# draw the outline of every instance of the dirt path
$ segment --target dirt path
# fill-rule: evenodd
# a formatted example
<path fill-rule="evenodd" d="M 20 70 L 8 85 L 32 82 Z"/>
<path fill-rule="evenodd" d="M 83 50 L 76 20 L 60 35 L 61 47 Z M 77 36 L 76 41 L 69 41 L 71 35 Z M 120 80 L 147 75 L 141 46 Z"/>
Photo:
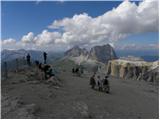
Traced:
<path fill-rule="evenodd" d="M 2 84 L 2 95 L 7 94 L 10 96 L 16 96 L 21 97 L 23 103 L 28 104 L 34 104 L 40 108 L 35 114 L 36 118 L 158 118 L 158 89 L 154 86 L 150 85 L 146 82 L 134 81 L 128 81 L 120 80 L 113 78 L 109 78 L 110 83 L 111 87 L 111 93 L 107 94 L 96 90 L 92 90 L 89 85 L 89 75 L 85 75 L 81 77 L 74 76 L 69 72 L 62 72 L 59 76 L 63 83 L 63 86 L 59 88 L 54 87 L 47 84 L 41 83 L 37 83 L 31 84 L 28 82 L 24 82 L 16 84 L 12 84 L 6 83 L 6 85 Z M 7 118 L 14 118 L 13 111 L 7 115 Z M 20 79 L 24 78 L 23 76 L 20 78 Z M 15 79 L 19 77 L 15 77 Z M 38 80 L 33 80 L 36 81 Z"/>

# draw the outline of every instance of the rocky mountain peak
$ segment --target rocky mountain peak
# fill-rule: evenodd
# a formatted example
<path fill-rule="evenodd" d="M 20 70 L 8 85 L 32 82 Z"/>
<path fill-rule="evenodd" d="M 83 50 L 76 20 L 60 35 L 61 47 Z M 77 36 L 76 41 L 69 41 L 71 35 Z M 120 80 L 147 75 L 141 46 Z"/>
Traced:
<path fill-rule="evenodd" d="M 65 55 L 68 56 L 72 57 L 76 57 L 83 56 L 88 58 L 86 59 L 90 59 L 98 61 L 104 63 L 106 63 L 110 60 L 115 59 L 117 58 L 116 54 L 114 50 L 111 46 L 112 45 L 107 44 L 106 45 L 100 46 L 96 46 L 92 47 L 90 51 L 89 52 L 84 48 L 80 48 L 79 46 L 75 46 L 69 50 L 65 52 Z"/>
<path fill-rule="evenodd" d="M 94 59 L 101 62 L 106 63 L 110 60 L 115 59 L 117 58 L 116 54 L 114 50 L 111 45 L 107 44 L 106 45 L 100 46 L 96 46 L 92 48 L 91 49 L 89 54 L 89 58 L 92 59 Z"/>
<path fill-rule="evenodd" d="M 72 57 L 77 57 L 81 55 L 87 55 L 88 53 L 88 51 L 87 50 L 83 48 L 83 49 L 78 46 L 75 46 L 64 53 L 66 54 L 64 55 Z"/>

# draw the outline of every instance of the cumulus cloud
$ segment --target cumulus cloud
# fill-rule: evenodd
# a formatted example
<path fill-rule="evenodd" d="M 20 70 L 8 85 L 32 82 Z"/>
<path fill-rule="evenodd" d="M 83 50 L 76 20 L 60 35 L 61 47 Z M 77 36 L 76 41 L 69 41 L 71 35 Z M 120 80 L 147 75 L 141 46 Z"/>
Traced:
<path fill-rule="evenodd" d="M 146 0 L 142 2 L 141 2 L 138 7 L 135 3 L 128 2 L 130 1 L 125 1 L 119 5 L 115 10 L 115 8 L 110 11 L 109 11 L 102 15 L 94 18 L 85 13 L 79 15 L 75 15 L 71 18 L 65 18 L 61 20 L 55 21 L 48 27 L 50 28 L 62 28 L 62 26 L 64 31 L 62 42 L 66 43 L 66 42 L 75 44 L 75 41 L 80 44 L 91 44 L 106 43 L 115 42 L 122 39 L 131 34 L 147 32 L 151 32 L 158 31 L 158 1 L 156 0 L 152 1 Z"/>
<path fill-rule="evenodd" d="M 61 34 L 58 32 L 48 32 L 47 30 L 43 30 L 42 33 L 38 34 L 34 39 L 35 44 L 39 46 L 51 44 L 55 44 L 56 39 L 57 39 L 61 38 Z"/>
<path fill-rule="evenodd" d="M 145 0 L 137 5 L 135 3 L 127 1 L 122 2 L 117 8 L 113 8 L 112 10 L 108 11 L 102 15 L 93 18 L 86 13 L 84 13 L 77 15 L 77 14 L 70 18 L 66 18 L 59 20 L 54 20 L 52 24 L 48 26 L 49 29 L 53 29 L 53 32 L 49 32 L 48 30 L 44 30 L 39 34 L 35 36 L 32 32 L 28 33 L 28 34 L 23 36 L 19 43 L 23 44 L 23 47 L 29 45 L 27 44 L 32 44 L 31 46 L 35 48 L 44 49 L 42 48 L 48 49 L 46 48 L 53 49 L 63 49 L 63 50 L 71 47 L 75 45 L 79 45 L 83 47 L 109 43 L 113 45 L 118 41 L 121 40 L 129 35 L 134 34 L 148 32 L 156 32 L 158 31 L 159 19 L 158 14 L 159 16 L 158 5 L 158 0 Z M 6 42 L 5 40 L 2 42 Z"/>
<path fill-rule="evenodd" d="M 23 43 L 32 43 L 34 38 L 34 34 L 31 32 L 27 33 L 29 34 L 23 36 L 21 40 Z"/>
<path fill-rule="evenodd" d="M 18 49 L 22 47 L 21 41 L 20 43 L 15 40 L 16 39 L 8 38 L 10 39 L 6 39 L 2 41 L 1 42 L 2 49 Z"/>
<path fill-rule="evenodd" d="M 16 40 L 11 38 L 5 40 L 4 41 L 3 39 L 2 44 L 6 45 L 4 44 L 11 44 L 16 43 Z"/>

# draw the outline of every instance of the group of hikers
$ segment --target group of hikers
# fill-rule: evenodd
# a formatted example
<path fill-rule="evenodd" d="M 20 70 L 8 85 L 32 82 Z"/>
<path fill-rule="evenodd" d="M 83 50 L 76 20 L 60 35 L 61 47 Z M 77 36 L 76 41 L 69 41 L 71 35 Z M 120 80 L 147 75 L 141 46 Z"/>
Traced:
<path fill-rule="evenodd" d="M 31 66 L 31 57 L 29 53 L 28 53 L 26 57 L 28 67 L 29 66 Z M 45 51 L 43 54 L 44 62 L 44 64 L 46 64 L 47 58 L 47 53 Z"/>
<path fill-rule="evenodd" d="M 43 64 L 38 62 L 40 61 L 35 61 L 37 68 L 41 71 L 38 71 L 42 74 L 41 75 L 45 75 L 40 78 L 44 79 L 42 78 L 47 79 L 48 79 L 52 77 L 53 76 L 55 76 L 52 69 L 51 65 L 47 64 Z M 43 73 L 44 73 L 45 74 L 43 74 Z"/>
<path fill-rule="evenodd" d="M 100 75 L 97 75 L 97 77 L 95 72 L 91 77 L 90 80 L 90 84 L 92 89 L 94 89 L 98 88 L 99 91 L 106 91 L 104 92 L 109 93 L 110 91 L 109 83 L 108 78 L 108 76 L 105 76 L 105 78 L 101 78 Z M 43 54 L 44 62 L 44 64 L 40 63 L 37 59 L 35 62 L 36 66 L 38 69 L 41 75 L 45 77 L 41 77 L 41 79 L 48 79 L 56 75 L 53 74 L 53 71 L 51 65 L 47 64 L 46 65 L 47 58 L 47 54 L 45 51 Z M 73 74 L 77 74 L 79 77 L 82 73 L 83 75 L 83 67 L 79 65 L 79 66 L 74 67 L 72 68 L 72 72 Z M 27 62 L 27 65 L 30 66 L 31 66 L 31 58 L 30 54 L 27 54 L 26 58 Z"/>
<path fill-rule="evenodd" d="M 90 84 L 92 89 L 96 89 L 98 86 L 98 90 L 101 91 L 106 91 L 104 92 L 109 93 L 110 92 L 110 88 L 108 78 L 108 76 L 104 76 L 106 77 L 103 79 L 98 75 L 97 78 L 95 73 L 91 76 L 90 80 Z"/>
<path fill-rule="evenodd" d="M 82 75 L 84 71 L 83 70 L 82 66 L 76 66 L 78 67 L 73 67 L 72 69 L 72 73 L 74 74 L 78 74 L 76 75 L 81 76 L 81 73 Z"/>
<path fill-rule="evenodd" d="M 35 64 L 38 69 L 41 76 L 41 79 L 48 79 L 52 77 L 53 76 L 55 76 L 52 69 L 51 65 L 47 64 L 46 60 L 47 62 L 47 54 L 45 51 L 43 54 L 44 62 L 44 64 L 41 63 L 37 60 L 35 60 Z M 29 53 L 28 53 L 26 57 L 28 67 L 29 66 L 31 66 L 31 57 Z"/>

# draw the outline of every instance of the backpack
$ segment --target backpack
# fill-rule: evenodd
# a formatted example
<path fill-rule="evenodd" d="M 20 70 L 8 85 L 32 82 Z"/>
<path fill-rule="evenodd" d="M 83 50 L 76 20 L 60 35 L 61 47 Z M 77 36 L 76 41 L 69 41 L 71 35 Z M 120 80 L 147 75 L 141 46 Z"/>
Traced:
<path fill-rule="evenodd" d="M 108 85 L 108 80 L 106 79 L 104 79 L 104 85 Z"/>

